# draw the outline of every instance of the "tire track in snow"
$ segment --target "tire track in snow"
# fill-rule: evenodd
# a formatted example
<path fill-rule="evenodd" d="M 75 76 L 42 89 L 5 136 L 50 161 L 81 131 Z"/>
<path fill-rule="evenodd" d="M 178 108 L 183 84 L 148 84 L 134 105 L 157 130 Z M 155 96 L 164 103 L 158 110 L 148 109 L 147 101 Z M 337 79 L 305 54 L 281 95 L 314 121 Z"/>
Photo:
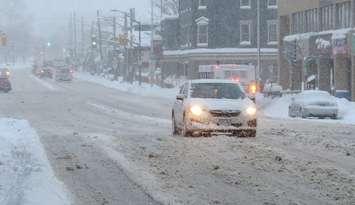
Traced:
<path fill-rule="evenodd" d="M 92 107 L 102 111 L 106 113 L 111 115 L 114 114 L 123 118 L 127 118 L 127 119 L 135 121 L 140 122 L 144 121 L 145 123 L 150 122 L 164 124 L 166 125 L 171 123 L 171 121 L 167 119 L 160 118 L 143 115 L 136 114 L 128 112 L 118 109 L 112 107 L 97 103 L 89 101 L 85 103 Z"/>
<path fill-rule="evenodd" d="M 39 77 L 34 76 L 31 74 L 30 73 L 30 78 L 37 82 L 37 83 L 41 84 L 41 85 L 49 90 L 54 91 L 59 91 L 60 89 L 45 81 L 38 78 Z"/>

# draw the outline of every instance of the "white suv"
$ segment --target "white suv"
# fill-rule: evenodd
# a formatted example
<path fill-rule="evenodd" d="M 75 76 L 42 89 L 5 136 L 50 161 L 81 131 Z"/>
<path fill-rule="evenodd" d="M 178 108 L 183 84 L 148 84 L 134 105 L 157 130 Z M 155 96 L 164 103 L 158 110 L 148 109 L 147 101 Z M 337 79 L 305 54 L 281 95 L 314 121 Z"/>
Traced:
<path fill-rule="evenodd" d="M 257 121 L 257 109 L 253 101 L 246 97 L 242 87 L 239 84 L 229 80 L 193 80 L 186 83 L 182 86 L 174 104 L 172 111 L 172 125 L 174 135 L 181 134 L 184 136 L 194 136 L 204 134 L 227 134 L 239 136 L 254 137 L 256 136 Z"/>

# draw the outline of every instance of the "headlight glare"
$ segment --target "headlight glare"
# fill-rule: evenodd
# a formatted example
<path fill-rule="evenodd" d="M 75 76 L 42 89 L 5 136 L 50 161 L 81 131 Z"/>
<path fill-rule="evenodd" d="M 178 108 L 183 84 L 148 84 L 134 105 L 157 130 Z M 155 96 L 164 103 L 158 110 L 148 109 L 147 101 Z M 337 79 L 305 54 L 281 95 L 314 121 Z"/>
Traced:
<path fill-rule="evenodd" d="M 252 116 L 256 115 L 257 109 L 254 107 L 249 107 L 246 109 L 246 113 L 251 116 Z"/>
<path fill-rule="evenodd" d="M 196 116 L 201 116 L 203 112 L 202 108 L 200 106 L 196 105 L 195 105 L 191 107 L 190 110 L 191 113 Z"/>

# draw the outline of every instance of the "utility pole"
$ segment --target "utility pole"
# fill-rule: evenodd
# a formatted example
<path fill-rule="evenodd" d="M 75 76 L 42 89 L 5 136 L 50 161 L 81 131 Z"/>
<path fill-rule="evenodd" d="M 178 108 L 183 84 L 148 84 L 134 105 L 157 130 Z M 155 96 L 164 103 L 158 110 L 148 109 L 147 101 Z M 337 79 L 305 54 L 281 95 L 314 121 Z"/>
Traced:
<path fill-rule="evenodd" d="M 126 42 L 124 46 L 125 54 L 125 66 L 124 70 L 125 69 L 124 74 L 126 81 L 128 78 L 128 66 L 129 62 L 128 57 L 129 59 L 129 54 Z M 128 36 L 128 14 L 126 13 L 124 13 L 124 33 L 126 39 Z"/>
<path fill-rule="evenodd" d="M 161 21 L 163 19 L 164 7 L 164 0 L 161 0 L 160 5 L 161 12 L 160 16 L 161 20 L 160 18 Z"/>
<path fill-rule="evenodd" d="M 115 16 L 114 15 L 112 20 L 113 22 L 113 42 L 114 40 L 113 47 L 113 52 L 116 54 L 117 54 L 117 48 L 116 44 L 117 40 L 117 33 L 116 35 L 117 31 L 116 22 L 117 21 Z M 114 80 L 116 81 L 118 80 L 119 60 L 119 55 L 114 55 L 116 56 L 116 62 L 117 64 L 114 69 L 115 69 L 114 72 Z M 114 66 L 114 62 L 113 64 L 115 58 L 112 58 L 112 67 Z"/>
<path fill-rule="evenodd" d="M 101 69 L 103 57 L 102 44 L 102 36 L 101 29 L 100 14 L 99 10 L 97 10 L 97 19 L 98 35 L 99 50 L 100 60 L 100 69 Z"/>
<path fill-rule="evenodd" d="M 69 47 L 67 47 L 72 53 L 73 51 L 73 41 L 74 43 L 73 36 L 73 17 L 72 12 L 70 15 L 68 27 L 69 33 L 68 45 L 67 46 Z"/>
<path fill-rule="evenodd" d="M 81 57 L 84 58 L 85 54 L 84 55 L 85 51 L 85 33 L 84 29 L 85 31 L 84 26 L 84 17 L 81 17 Z"/>
<path fill-rule="evenodd" d="M 76 61 L 77 55 L 77 25 L 76 14 L 77 13 L 73 12 L 73 29 L 74 33 L 73 31 L 74 39 L 74 58 Z"/>
<path fill-rule="evenodd" d="M 113 18 L 113 37 L 115 42 L 117 37 L 117 33 L 116 20 L 117 22 L 115 15 Z"/>
<path fill-rule="evenodd" d="M 129 31 L 130 29 L 130 35 L 129 40 L 130 38 L 130 45 L 129 58 L 129 67 L 130 79 L 130 83 L 133 83 L 135 74 L 135 70 L 134 67 L 136 67 L 132 65 L 133 63 L 133 41 L 134 43 L 133 34 L 133 28 L 134 18 L 135 13 L 134 9 L 130 9 L 130 26 Z"/>
<path fill-rule="evenodd" d="M 141 22 L 137 22 L 139 23 L 139 56 L 138 60 L 139 70 L 139 85 L 143 84 L 142 83 L 142 45 L 140 44 L 142 44 L 141 40 L 142 42 L 141 37 L 142 27 Z"/>
<path fill-rule="evenodd" d="M 154 51 L 153 45 L 154 37 L 154 0 L 150 0 L 151 4 L 151 37 L 150 54 L 150 59 L 151 57 L 150 62 L 151 60 L 150 64 L 151 70 L 152 73 L 156 71 L 155 70 L 156 64 L 155 66 Z M 152 81 L 152 86 L 153 84 L 153 79 Z"/>
<path fill-rule="evenodd" d="M 261 15 L 260 14 L 260 0 L 257 0 L 257 68 L 255 74 L 255 80 L 258 81 L 259 81 L 260 77 L 261 65 L 261 43 L 260 34 L 261 30 L 260 25 L 261 27 L 260 19 Z"/>

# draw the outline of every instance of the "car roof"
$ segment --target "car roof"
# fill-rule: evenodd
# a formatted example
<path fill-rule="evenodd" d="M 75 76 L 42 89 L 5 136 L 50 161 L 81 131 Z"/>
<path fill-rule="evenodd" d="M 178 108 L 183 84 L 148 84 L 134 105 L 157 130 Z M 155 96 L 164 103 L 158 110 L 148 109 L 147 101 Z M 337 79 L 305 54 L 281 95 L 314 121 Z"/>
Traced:
<path fill-rule="evenodd" d="M 234 84 L 239 84 L 235 82 L 235 81 L 223 79 L 199 79 L 197 80 L 192 80 L 190 81 L 192 85 L 193 84 L 208 84 L 212 83 L 225 84 L 229 84 L 233 83 Z"/>

